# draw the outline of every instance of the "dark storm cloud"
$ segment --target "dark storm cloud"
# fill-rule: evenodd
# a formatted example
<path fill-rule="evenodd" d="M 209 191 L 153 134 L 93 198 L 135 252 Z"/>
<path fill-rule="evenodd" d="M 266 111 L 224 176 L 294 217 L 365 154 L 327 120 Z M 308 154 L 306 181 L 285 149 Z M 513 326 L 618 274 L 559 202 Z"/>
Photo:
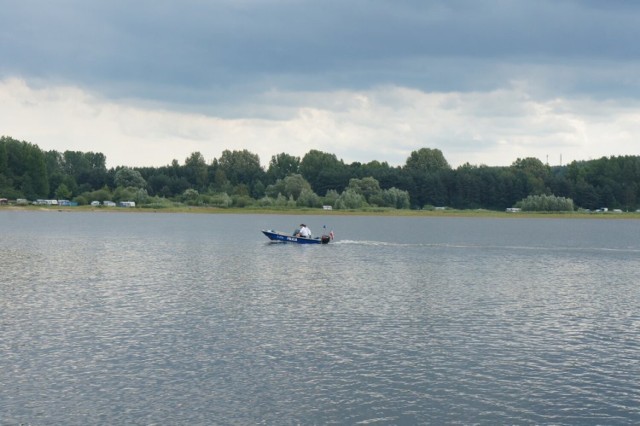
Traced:
<path fill-rule="evenodd" d="M 111 96 L 130 96 L 172 102 L 218 102 L 271 89 L 288 90 L 362 89 L 382 85 L 407 86 L 429 91 L 486 90 L 502 86 L 512 79 L 539 79 L 561 90 L 633 93 L 638 91 L 638 81 L 634 77 L 640 55 L 640 3 L 628 1 L 363 1 L 245 1 L 75 1 L 45 2 L 32 0 L 4 1 L 0 18 L 1 77 L 14 76 L 69 82 L 90 87 Z"/>

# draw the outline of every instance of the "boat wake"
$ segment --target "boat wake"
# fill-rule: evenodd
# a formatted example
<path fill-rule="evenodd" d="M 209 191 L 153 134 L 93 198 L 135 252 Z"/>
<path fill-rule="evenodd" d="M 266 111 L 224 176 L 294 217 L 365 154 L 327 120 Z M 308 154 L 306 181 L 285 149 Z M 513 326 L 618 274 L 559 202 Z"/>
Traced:
<path fill-rule="evenodd" d="M 367 240 L 340 240 L 332 242 L 332 245 L 352 245 L 376 247 L 421 248 L 419 247 L 428 248 L 463 249 L 492 250 L 523 251 L 567 252 L 572 251 L 590 252 L 615 253 L 633 253 L 640 254 L 640 248 L 632 247 L 622 248 L 600 247 L 573 247 L 569 246 L 561 247 L 530 246 L 514 245 L 503 246 L 495 245 L 484 245 L 459 243 L 455 244 L 447 243 L 403 243 Z"/>
<path fill-rule="evenodd" d="M 443 247 L 446 245 L 440 244 L 418 243 L 401 243 L 380 241 L 362 240 L 339 240 L 332 243 L 334 245 L 349 245 L 372 246 L 397 247 Z"/>

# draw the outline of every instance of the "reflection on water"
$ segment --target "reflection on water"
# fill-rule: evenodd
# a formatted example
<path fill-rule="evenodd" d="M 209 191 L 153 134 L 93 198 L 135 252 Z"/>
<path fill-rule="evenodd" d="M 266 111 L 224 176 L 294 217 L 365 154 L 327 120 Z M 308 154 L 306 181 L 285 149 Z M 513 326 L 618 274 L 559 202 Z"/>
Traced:
<path fill-rule="evenodd" d="M 640 297 L 636 277 L 640 264 L 640 242 L 636 221 L 610 221 L 306 217 L 316 232 L 329 218 L 338 240 L 324 247 L 271 244 L 258 232 L 262 228 L 290 229 L 299 219 L 286 216 L 0 212 L 0 274 L 0 424 L 76 424 L 347 423 L 416 424 L 468 423 L 637 424 L 640 420 L 640 367 L 637 362 Z"/>

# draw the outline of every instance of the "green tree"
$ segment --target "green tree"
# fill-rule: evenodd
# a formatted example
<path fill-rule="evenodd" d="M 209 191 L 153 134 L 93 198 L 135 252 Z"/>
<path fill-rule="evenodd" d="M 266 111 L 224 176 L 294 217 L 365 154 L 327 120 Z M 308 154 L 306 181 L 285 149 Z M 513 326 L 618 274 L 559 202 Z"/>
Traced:
<path fill-rule="evenodd" d="M 105 155 L 101 153 L 88 152 L 83 154 L 89 166 L 89 170 L 81 173 L 78 179 L 78 184 L 87 184 L 96 189 L 101 187 L 107 184 L 107 176 L 106 159 Z"/>
<path fill-rule="evenodd" d="M 266 194 L 274 198 L 279 194 L 283 194 L 287 197 L 292 197 L 296 201 L 303 191 L 307 190 L 312 192 L 311 186 L 301 174 L 292 174 L 282 179 L 278 179 L 275 184 L 269 185 L 266 189 Z"/>
<path fill-rule="evenodd" d="M 82 152 L 78 151 L 65 151 L 63 154 L 63 169 L 65 174 L 71 176 L 78 182 L 83 175 L 90 173 L 92 167 L 88 157 Z"/>
<path fill-rule="evenodd" d="M 0 140 L 0 175 L 8 176 L 8 157 L 6 145 L 4 139 L 6 138 L 2 137 Z"/>
<path fill-rule="evenodd" d="M 298 174 L 300 167 L 300 158 L 284 153 L 273 155 L 270 161 L 267 172 L 267 181 L 273 183 L 279 179 L 283 179 L 292 174 Z"/>
<path fill-rule="evenodd" d="M 518 174 L 524 174 L 527 185 L 527 192 L 531 194 L 543 194 L 547 192 L 546 182 L 548 181 L 551 175 L 549 166 L 544 164 L 537 158 L 528 157 L 523 159 L 518 158 L 510 167 Z"/>
<path fill-rule="evenodd" d="M 218 161 L 218 165 L 232 185 L 236 185 L 240 183 L 248 184 L 262 176 L 263 171 L 260 165 L 259 156 L 246 150 L 236 151 L 225 150 Z"/>
<path fill-rule="evenodd" d="M 581 179 L 575 184 L 574 195 L 575 201 L 578 206 L 589 209 L 595 209 L 599 208 L 603 206 L 600 199 L 597 189 L 592 185 L 588 183 L 583 179 Z"/>
<path fill-rule="evenodd" d="M 439 149 L 422 148 L 412 152 L 406 161 L 405 170 L 410 173 L 416 173 L 421 174 L 426 173 L 430 174 L 444 170 L 449 170 L 450 166 L 443 154 Z"/>
<path fill-rule="evenodd" d="M 310 150 L 303 158 L 300 165 L 300 171 L 302 175 L 310 184 L 314 192 L 321 194 L 331 189 L 341 191 L 345 188 L 349 178 L 348 169 L 340 159 L 339 161 L 334 154 L 330 154 L 315 150 Z"/>
<path fill-rule="evenodd" d="M 354 178 L 350 179 L 348 188 L 353 190 L 358 193 L 363 195 L 369 204 L 372 198 L 380 196 L 382 191 L 378 181 L 372 177 L 365 177 L 361 179 Z"/>
<path fill-rule="evenodd" d="M 55 195 L 56 199 L 60 200 L 61 199 L 67 199 L 71 198 L 72 194 L 72 193 L 67 186 L 63 183 L 61 183 L 57 188 L 55 191 Z"/>
<path fill-rule="evenodd" d="M 220 169 L 232 185 L 244 184 L 250 186 L 250 193 L 257 181 L 263 181 L 265 173 L 260 164 L 259 156 L 246 150 L 234 151 L 227 150 L 223 151 L 222 155 L 219 160 L 214 160 L 214 166 Z"/>
<path fill-rule="evenodd" d="M 29 145 L 28 147 L 29 153 L 27 159 L 27 172 L 30 177 L 32 190 L 37 197 L 49 197 L 49 186 L 45 160 L 43 153 L 36 145 Z"/>
<path fill-rule="evenodd" d="M 184 167 L 187 179 L 196 189 L 203 190 L 207 187 L 208 179 L 208 168 L 205 160 L 203 156 L 200 152 L 193 152 L 185 161 L 185 165 Z"/>
<path fill-rule="evenodd" d="M 150 176 L 147 180 L 147 187 L 150 192 L 150 194 L 155 196 L 159 195 L 165 197 L 171 196 L 172 195 L 170 190 L 171 178 L 165 174 L 160 173 Z"/>
<path fill-rule="evenodd" d="M 296 201 L 296 205 L 302 207 L 322 207 L 322 201 L 318 195 L 313 192 L 310 188 L 306 188 L 301 191 Z"/>
<path fill-rule="evenodd" d="M 283 179 L 284 185 L 284 194 L 288 196 L 293 196 L 296 200 L 304 190 L 308 190 L 306 191 L 312 192 L 311 185 L 306 181 L 302 175 L 297 174 L 287 176 Z"/>
<path fill-rule="evenodd" d="M 213 190 L 217 192 L 226 192 L 228 195 L 232 190 L 232 186 L 231 182 L 227 178 L 225 172 L 217 165 L 217 161 L 214 159 L 215 166 L 213 175 L 212 186 Z"/>
<path fill-rule="evenodd" d="M 130 188 L 128 187 L 141 188 L 146 188 L 146 182 L 142 176 L 139 171 L 133 169 L 128 167 L 122 167 L 116 172 L 115 179 L 115 183 L 117 187 Z"/>
<path fill-rule="evenodd" d="M 334 206 L 339 197 L 340 194 L 335 190 L 329 190 L 323 198 L 323 204 L 326 205 Z"/>
<path fill-rule="evenodd" d="M 448 204 L 448 192 L 444 181 L 446 175 L 451 169 L 443 154 L 439 149 L 422 148 L 412 152 L 406 161 L 403 171 L 407 177 L 406 189 L 410 194 L 413 206 L 420 207 L 426 204 L 430 204 L 442 206 Z"/>

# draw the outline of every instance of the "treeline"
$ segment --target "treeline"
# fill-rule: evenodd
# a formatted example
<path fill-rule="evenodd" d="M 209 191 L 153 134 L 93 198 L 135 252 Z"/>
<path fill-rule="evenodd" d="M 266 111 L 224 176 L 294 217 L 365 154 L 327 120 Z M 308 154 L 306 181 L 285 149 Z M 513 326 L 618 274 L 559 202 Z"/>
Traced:
<path fill-rule="evenodd" d="M 460 209 L 483 209 L 501 210 L 515 205 L 531 196 L 554 196 L 569 199 L 576 207 L 594 209 L 605 207 L 627 210 L 640 208 L 640 156 L 605 157 L 588 161 L 575 161 L 565 166 L 549 166 L 534 158 L 518 159 L 508 167 L 491 167 L 466 164 L 452 169 L 439 149 L 423 148 L 412 152 L 403 166 L 390 166 L 387 162 L 345 163 L 333 154 L 312 149 L 301 158 L 284 153 L 274 155 L 264 168 L 257 155 L 246 150 L 236 151 L 225 150 L 220 157 L 207 162 L 200 152 L 194 152 L 181 164 L 176 160 L 163 167 L 118 167 L 107 169 L 105 156 L 101 153 L 70 151 L 42 151 L 37 145 L 3 136 L 0 140 L 0 197 L 12 199 L 24 198 L 30 200 L 45 198 L 68 199 L 84 205 L 93 201 L 135 201 L 140 205 L 160 207 L 177 203 L 226 207 L 244 207 L 248 206 L 317 207 L 330 204 L 335 208 L 353 209 L 366 207 L 421 208 L 444 206 Z"/>

